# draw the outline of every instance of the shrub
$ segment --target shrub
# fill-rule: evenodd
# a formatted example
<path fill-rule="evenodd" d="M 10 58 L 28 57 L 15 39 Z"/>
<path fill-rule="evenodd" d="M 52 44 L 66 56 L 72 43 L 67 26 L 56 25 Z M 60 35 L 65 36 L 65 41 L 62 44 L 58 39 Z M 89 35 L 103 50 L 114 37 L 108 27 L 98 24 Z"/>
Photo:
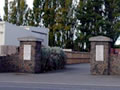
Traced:
<path fill-rule="evenodd" d="M 41 55 L 42 55 L 41 58 L 41 64 L 42 68 L 41 66 L 43 72 L 46 71 L 55 70 L 59 69 L 63 69 L 65 67 L 66 61 L 66 56 L 64 52 L 61 48 L 55 47 L 49 48 L 51 47 L 42 47 L 41 52 L 42 50 Z"/>

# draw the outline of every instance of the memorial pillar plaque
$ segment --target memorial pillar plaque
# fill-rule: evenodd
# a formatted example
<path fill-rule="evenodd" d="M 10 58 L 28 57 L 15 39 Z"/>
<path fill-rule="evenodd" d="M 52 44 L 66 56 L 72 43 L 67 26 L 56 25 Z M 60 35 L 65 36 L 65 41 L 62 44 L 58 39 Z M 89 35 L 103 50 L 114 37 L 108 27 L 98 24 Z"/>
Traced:
<path fill-rule="evenodd" d="M 24 52 L 23 56 L 24 60 L 31 60 L 31 45 L 24 45 Z"/>
<path fill-rule="evenodd" d="M 96 45 L 96 61 L 104 61 L 104 45 Z"/>
<path fill-rule="evenodd" d="M 41 63 L 41 41 L 43 41 L 39 38 L 37 38 L 33 36 L 30 36 L 26 37 L 22 37 L 17 39 L 20 41 L 20 49 L 19 56 L 21 64 L 22 65 L 18 65 L 20 68 L 20 72 L 26 73 L 24 72 L 29 73 L 38 73 L 42 72 Z"/>
<path fill-rule="evenodd" d="M 109 75 L 110 73 L 110 55 L 111 57 L 110 52 L 112 39 L 109 38 L 105 36 L 95 36 L 90 38 L 89 39 L 89 40 L 91 43 L 90 59 L 90 66 L 91 64 L 90 70 L 92 75 Z"/>

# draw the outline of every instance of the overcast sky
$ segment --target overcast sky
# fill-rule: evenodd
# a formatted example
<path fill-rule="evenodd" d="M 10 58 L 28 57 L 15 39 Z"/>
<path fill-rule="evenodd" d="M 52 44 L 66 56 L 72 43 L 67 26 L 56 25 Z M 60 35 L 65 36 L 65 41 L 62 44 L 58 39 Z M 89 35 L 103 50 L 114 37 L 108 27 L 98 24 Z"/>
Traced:
<path fill-rule="evenodd" d="M 0 0 L 0 16 L 3 17 L 4 13 L 3 6 L 4 8 L 5 0 Z M 32 7 L 33 1 L 34 0 L 26 0 L 28 5 L 30 6 L 28 7 Z M 8 0 L 9 2 L 13 0 Z"/>

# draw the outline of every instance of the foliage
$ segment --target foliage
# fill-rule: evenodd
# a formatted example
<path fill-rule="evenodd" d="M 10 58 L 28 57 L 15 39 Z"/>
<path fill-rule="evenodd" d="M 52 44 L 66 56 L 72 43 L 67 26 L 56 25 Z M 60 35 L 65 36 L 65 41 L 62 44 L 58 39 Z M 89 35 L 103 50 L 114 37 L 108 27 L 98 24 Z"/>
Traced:
<path fill-rule="evenodd" d="M 77 28 L 77 32 L 76 36 L 77 36 L 76 42 L 80 49 L 80 50 L 84 51 L 85 50 L 89 50 L 90 46 L 88 39 L 92 36 L 102 35 L 107 36 L 113 39 L 113 46 L 116 40 L 119 36 L 120 32 L 120 26 L 119 28 L 120 20 L 119 18 L 120 14 L 120 1 L 118 0 L 80 0 L 79 5 L 76 11 L 76 15 L 78 24 Z"/>
<path fill-rule="evenodd" d="M 5 0 L 4 13 L 5 11 L 4 20 L 7 21 L 8 21 L 8 0 Z"/>
<path fill-rule="evenodd" d="M 42 64 L 41 69 L 42 67 L 43 72 L 51 70 L 63 69 L 65 67 L 66 61 L 66 56 L 62 49 L 57 47 L 51 47 L 53 48 L 47 47 L 42 47 L 42 51 L 41 56 L 42 56 L 41 60 Z"/>
<path fill-rule="evenodd" d="M 41 6 L 42 0 L 34 0 L 33 3 L 33 11 L 34 15 L 33 13 L 34 19 L 34 24 L 35 26 L 39 26 L 39 24 L 41 21 L 41 17 L 42 11 Z"/>
<path fill-rule="evenodd" d="M 25 18 L 24 25 L 29 26 L 34 26 L 35 25 L 34 21 L 34 17 L 33 10 L 32 11 L 29 7 L 25 15 Z"/>
<path fill-rule="evenodd" d="M 8 8 L 8 0 L 6 0 L 4 9 L 5 13 L 4 20 L 9 22 L 13 24 L 20 25 L 24 25 L 24 21 L 27 7 L 26 0 L 15 0 L 11 1 L 9 6 Z M 9 7 L 9 11 L 8 10 Z"/>
<path fill-rule="evenodd" d="M 120 0 L 106 0 L 104 1 L 105 3 L 105 9 L 106 23 L 106 28 L 105 26 L 106 32 L 106 36 L 107 36 L 113 39 L 113 46 L 115 42 L 118 38 L 120 34 Z"/>
<path fill-rule="evenodd" d="M 114 48 L 120 48 L 120 45 L 114 45 L 113 49 Z"/>
<path fill-rule="evenodd" d="M 74 33 L 72 29 L 71 31 L 72 25 L 72 23 L 71 23 L 73 19 L 72 6 L 72 0 L 63 0 L 65 1 L 61 0 L 44 0 L 43 7 L 43 14 L 42 19 L 43 17 L 43 23 L 45 26 L 45 27 L 49 28 L 50 31 L 49 36 L 49 45 L 52 46 L 59 46 L 65 48 L 72 48 L 69 46 L 73 46 L 70 44 L 72 44 L 73 40 L 73 33 Z"/>
<path fill-rule="evenodd" d="M 58 46 L 64 48 L 73 48 L 73 44 L 74 30 L 73 28 L 75 23 L 74 20 L 75 22 L 73 15 L 74 14 L 73 11 L 73 1 L 71 0 L 38 0 L 34 0 L 33 3 L 33 9 L 27 8 L 26 0 L 12 0 L 10 4 L 10 9 L 8 14 L 9 18 L 8 22 L 19 25 L 23 25 L 38 26 L 43 26 L 49 28 L 50 31 L 49 36 L 49 45 L 52 46 Z M 7 7 L 8 3 L 6 3 L 5 9 L 6 15 L 5 15 L 6 17 L 4 17 L 5 21 L 8 21 L 5 18 L 7 17 Z"/>
<path fill-rule="evenodd" d="M 17 9 L 18 10 L 17 15 L 18 19 L 17 24 L 20 25 L 24 25 L 24 20 L 27 7 L 26 0 L 18 0 L 18 4 L 19 2 L 20 4 Z"/>
<path fill-rule="evenodd" d="M 4 9 L 5 13 L 4 20 L 14 24 L 20 25 L 39 26 L 43 26 L 47 28 L 49 28 L 50 32 L 49 33 L 49 45 L 52 46 L 58 46 L 62 48 L 67 48 L 75 50 L 85 51 L 89 51 L 90 45 L 89 41 L 88 39 L 93 36 L 102 35 L 110 37 L 112 40 L 113 38 L 113 46 L 115 42 L 119 36 L 120 32 L 120 0 L 80 0 L 76 10 L 76 4 L 72 3 L 75 1 L 71 0 L 34 0 L 33 3 L 33 8 L 31 9 L 27 7 L 26 0 L 14 0 L 10 2 L 10 5 L 8 5 L 8 0 L 5 0 L 5 5 Z M 76 40 L 75 37 L 75 31 L 76 33 Z"/>
<path fill-rule="evenodd" d="M 12 2 L 10 2 L 10 10 L 8 23 L 9 22 L 13 24 L 17 24 L 17 12 L 16 1 L 15 0 Z"/>

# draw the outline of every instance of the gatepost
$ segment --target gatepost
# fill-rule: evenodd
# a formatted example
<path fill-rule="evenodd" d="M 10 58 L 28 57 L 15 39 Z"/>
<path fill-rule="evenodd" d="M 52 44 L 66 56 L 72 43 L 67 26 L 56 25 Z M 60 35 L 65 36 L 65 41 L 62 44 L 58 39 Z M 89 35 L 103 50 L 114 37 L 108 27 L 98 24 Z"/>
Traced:
<path fill-rule="evenodd" d="M 41 56 L 41 39 L 34 37 L 30 36 L 28 37 L 23 37 L 18 39 L 20 42 L 20 48 L 19 59 L 20 59 L 22 63 L 21 68 L 21 72 L 26 73 L 24 72 L 33 73 L 39 73 L 41 68 L 40 60 Z"/>
<path fill-rule="evenodd" d="M 109 67 L 110 63 L 110 52 L 111 44 L 112 40 L 110 38 L 103 36 L 95 36 L 97 37 L 92 37 L 88 40 L 91 42 L 91 50 L 90 55 L 91 53 L 90 58 L 91 70 L 91 74 L 96 75 L 109 75 L 109 71 L 110 65 Z"/>

